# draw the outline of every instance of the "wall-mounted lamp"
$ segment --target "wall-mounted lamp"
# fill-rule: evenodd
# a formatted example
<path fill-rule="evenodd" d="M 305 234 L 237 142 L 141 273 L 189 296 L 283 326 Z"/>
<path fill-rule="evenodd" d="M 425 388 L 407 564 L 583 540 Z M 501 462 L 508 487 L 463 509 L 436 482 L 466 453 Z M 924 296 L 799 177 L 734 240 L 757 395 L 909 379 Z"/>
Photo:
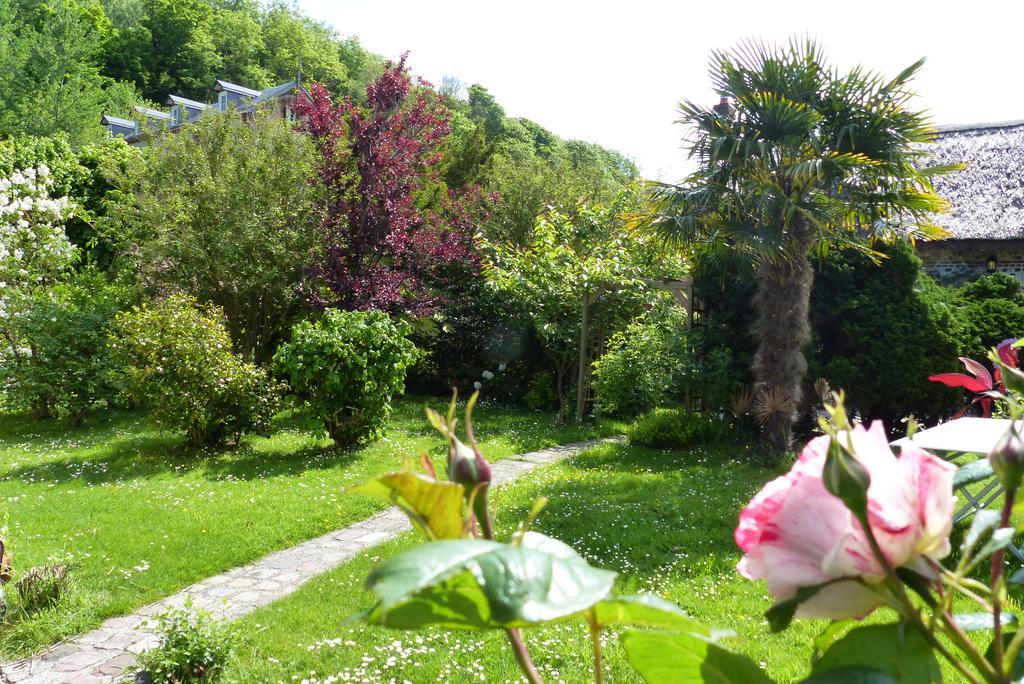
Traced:
<path fill-rule="evenodd" d="M 990 255 L 986 260 L 986 268 L 987 272 L 991 274 L 996 272 L 998 263 L 996 255 Z"/>

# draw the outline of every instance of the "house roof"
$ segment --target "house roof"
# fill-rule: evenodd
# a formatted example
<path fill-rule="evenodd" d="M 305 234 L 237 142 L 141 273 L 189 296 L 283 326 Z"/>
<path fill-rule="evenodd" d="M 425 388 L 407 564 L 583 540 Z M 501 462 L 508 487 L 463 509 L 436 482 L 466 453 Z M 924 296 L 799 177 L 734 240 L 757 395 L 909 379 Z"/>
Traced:
<path fill-rule="evenodd" d="M 1024 239 L 1024 120 L 939 127 L 935 144 L 928 147 L 931 165 L 966 163 L 964 170 L 935 178 L 936 191 L 952 202 L 951 212 L 936 216 L 937 223 L 948 231 L 950 239 Z"/>
<path fill-rule="evenodd" d="M 133 120 L 116 117 L 108 115 L 103 115 L 101 118 L 101 125 L 114 125 L 130 129 L 134 129 L 137 123 Z"/>
<path fill-rule="evenodd" d="M 171 105 L 183 105 L 188 108 L 203 110 L 207 109 L 210 105 L 174 95 L 169 95 L 165 103 Z"/>
<path fill-rule="evenodd" d="M 217 79 L 215 83 L 214 90 L 216 92 L 227 91 L 236 93 L 250 97 L 254 97 L 259 96 L 261 91 L 252 89 L 225 81 Z"/>
<path fill-rule="evenodd" d="M 164 120 L 170 120 L 170 114 L 162 111 L 142 106 L 137 105 L 133 108 L 136 112 L 148 118 Z"/>
<path fill-rule="evenodd" d="M 307 95 L 307 97 L 311 97 L 306 88 L 296 81 L 294 80 L 269 88 L 263 91 L 252 101 L 248 104 L 247 109 L 255 109 L 265 102 L 275 99 L 294 91 L 300 91 Z"/>

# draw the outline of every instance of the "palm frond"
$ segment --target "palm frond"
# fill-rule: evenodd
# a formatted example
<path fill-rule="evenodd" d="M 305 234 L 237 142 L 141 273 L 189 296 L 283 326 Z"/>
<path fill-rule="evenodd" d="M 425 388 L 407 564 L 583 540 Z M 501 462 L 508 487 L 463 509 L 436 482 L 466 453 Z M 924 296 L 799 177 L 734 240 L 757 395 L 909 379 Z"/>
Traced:
<path fill-rule="evenodd" d="M 664 243 L 722 267 L 731 266 L 724 255 L 732 253 L 745 264 L 788 259 L 794 221 L 813 227 L 819 249 L 848 245 L 870 253 L 871 239 L 931 239 L 941 233 L 931 216 L 949 207 L 932 186 L 933 177 L 959 170 L 959 165 L 927 166 L 925 148 L 936 136 L 928 114 L 913 109 L 912 81 L 924 65 L 921 59 L 891 78 L 861 67 L 841 71 L 829 65 L 819 45 L 810 38 L 794 38 L 786 44 L 772 45 L 753 39 L 710 55 L 709 74 L 713 88 L 734 105 L 729 114 L 687 100 L 679 105 L 680 120 L 687 128 L 687 147 L 699 168 L 679 185 L 650 186 L 646 213 L 629 218 L 630 226 L 650 231 Z"/>

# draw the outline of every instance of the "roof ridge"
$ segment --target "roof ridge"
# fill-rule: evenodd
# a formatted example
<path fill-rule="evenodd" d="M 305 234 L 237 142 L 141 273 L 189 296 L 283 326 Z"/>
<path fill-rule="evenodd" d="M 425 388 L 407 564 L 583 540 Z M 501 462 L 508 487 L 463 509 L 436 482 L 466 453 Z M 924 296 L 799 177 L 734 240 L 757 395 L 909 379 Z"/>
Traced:
<path fill-rule="evenodd" d="M 1011 120 L 965 124 L 952 124 L 935 126 L 939 134 L 957 132 L 964 132 L 976 130 L 983 130 L 1024 126 L 1024 118 L 1017 120 Z"/>

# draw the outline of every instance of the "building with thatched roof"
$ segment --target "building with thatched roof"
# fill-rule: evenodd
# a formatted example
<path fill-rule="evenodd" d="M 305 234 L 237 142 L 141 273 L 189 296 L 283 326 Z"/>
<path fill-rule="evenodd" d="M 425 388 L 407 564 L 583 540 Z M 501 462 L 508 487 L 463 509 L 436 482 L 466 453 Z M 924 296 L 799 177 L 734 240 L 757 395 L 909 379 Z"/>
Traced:
<path fill-rule="evenodd" d="M 924 262 L 926 271 L 942 283 L 957 284 L 991 272 L 1008 272 L 1024 282 L 1024 120 L 940 127 L 936 142 L 932 147 L 931 165 L 966 163 L 966 169 L 936 179 L 936 190 L 952 202 L 951 211 L 938 217 L 936 221 L 948 231 L 948 237 L 942 240 L 918 244 L 918 251 Z"/>

